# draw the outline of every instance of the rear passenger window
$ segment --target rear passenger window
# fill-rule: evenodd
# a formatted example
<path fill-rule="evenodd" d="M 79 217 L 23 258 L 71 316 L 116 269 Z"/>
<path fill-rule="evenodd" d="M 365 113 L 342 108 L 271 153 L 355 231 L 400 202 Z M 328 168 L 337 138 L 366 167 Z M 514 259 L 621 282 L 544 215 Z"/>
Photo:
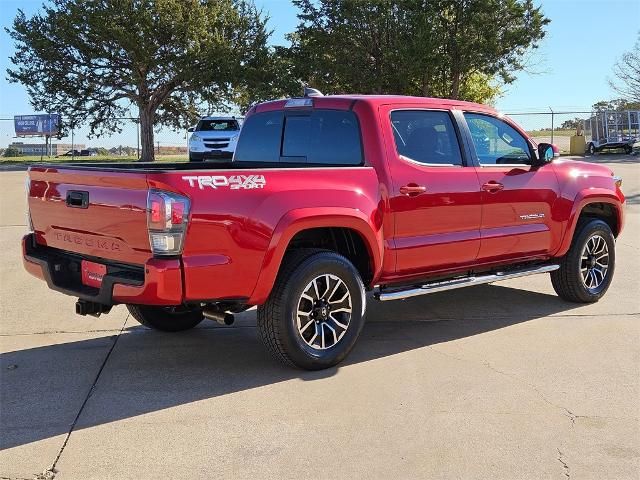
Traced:
<path fill-rule="evenodd" d="M 280 145 L 283 121 L 283 111 L 273 111 L 269 112 L 257 113 L 249 117 L 242 127 L 242 132 L 239 139 L 234 156 L 234 161 L 257 162 L 278 162 L 280 155 Z"/>
<path fill-rule="evenodd" d="M 442 165 L 462 165 L 461 153 L 456 133 L 448 112 L 438 111 L 416 110 L 399 110 L 391 112 L 391 121 L 396 147 L 398 154 L 409 159 L 423 164 Z"/>
<path fill-rule="evenodd" d="M 351 165 L 360 165 L 363 161 L 359 126 L 354 113 L 350 111 L 326 110 L 317 109 L 307 114 L 288 114 L 285 119 L 281 161 L 286 162 L 296 162 L 320 164 Z"/>

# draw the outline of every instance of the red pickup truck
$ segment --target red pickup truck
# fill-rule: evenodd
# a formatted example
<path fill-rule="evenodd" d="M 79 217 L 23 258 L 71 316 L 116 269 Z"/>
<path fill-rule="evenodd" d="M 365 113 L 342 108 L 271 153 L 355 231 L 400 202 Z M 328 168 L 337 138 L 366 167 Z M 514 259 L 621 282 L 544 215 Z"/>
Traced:
<path fill-rule="evenodd" d="M 623 195 L 620 182 L 606 166 L 555 159 L 551 144 L 536 145 L 516 124 L 487 106 L 451 100 L 394 96 L 316 96 L 260 103 L 248 112 L 233 160 L 225 163 L 50 165 L 32 166 L 29 171 L 28 198 L 31 232 L 23 239 L 24 267 L 54 290 L 77 297 L 76 312 L 98 316 L 117 304 L 125 304 L 141 324 L 167 332 L 190 329 L 206 318 L 229 324 L 236 313 L 257 305 L 258 329 L 267 347 L 283 362 L 309 370 L 336 365 L 350 352 L 363 326 L 368 289 L 375 300 L 386 301 L 550 271 L 554 291 L 570 302 L 593 302 L 602 297 L 611 283 L 615 262 L 615 239 L 623 229 Z"/>

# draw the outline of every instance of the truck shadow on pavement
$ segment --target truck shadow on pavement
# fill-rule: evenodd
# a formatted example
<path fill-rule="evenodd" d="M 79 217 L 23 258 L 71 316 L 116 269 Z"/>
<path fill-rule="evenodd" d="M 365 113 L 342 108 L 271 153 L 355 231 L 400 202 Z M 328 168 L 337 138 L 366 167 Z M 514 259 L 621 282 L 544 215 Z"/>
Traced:
<path fill-rule="evenodd" d="M 440 343 L 477 335 L 570 310 L 576 306 L 551 295 L 495 285 L 483 285 L 459 291 L 444 292 L 401 302 L 369 303 L 367 323 L 355 348 L 347 360 L 337 367 L 317 372 L 307 372 L 286 367 L 273 360 L 261 343 L 255 327 L 255 312 L 242 313 L 235 327 L 222 327 L 209 323 L 191 331 L 178 334 L 164 334 L 136 326 L 127 329 L 119 336 L 113 335 L 4 353 L 0 359 L 2 392 L 0 449 L 7 449 L 67 433 L 86 399 L 86 405 L 77 421 L 76 430 L 104 424 L 220 396 L 296 379 L 311 381 L 336 375 L 340 369 Z M 105 362 L 114 341 L 115 346 Z M 55 334 L 47 337 L 55 341 Z"/>

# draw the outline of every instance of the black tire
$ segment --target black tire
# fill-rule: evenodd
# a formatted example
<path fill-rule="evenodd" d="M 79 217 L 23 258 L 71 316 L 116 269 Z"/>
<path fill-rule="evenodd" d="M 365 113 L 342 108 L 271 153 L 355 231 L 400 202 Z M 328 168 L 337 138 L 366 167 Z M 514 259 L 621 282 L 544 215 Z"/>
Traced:
<path fill-rule="evenodd" d="M 580 303 L 590 303 L 597 302 L 605 294 L 611 283 L 615 268 L 615 241 L 614 236 L 608 224 L 601 220 L 593 219 L 586 219 L 578 224 L 569 250 L 561 260 L 559 269 L 551 272 L 552 285 L 556 293 L 562 298 L 568 301 Z M 607 268 L 600 283 L 592 288 L 587 287 L 588 280 L 583 279 L 582 269 L 586 268 L 588 273 L 590 266 L 594 268 L 597 266 L 591 264 L 591 256 L 587 255 L 588 259 L 583 260 L 583 253 L 590 238 L 593 243 L 597 237 L 602 238 L 606 244 L 607 254 Z M 600 278 L 600 274 L 594 274 L 594 279 Z"/>
<path fill-rule="evenodd" d="M 189 309 L 183 306 L 171 307 L 132 305 L 127 305 L 128 310 L 137 321 L 146 327 L 165 332 L 177 332 L 191 329 L 198 325 L 204 318 L 200 309 Z"/>
<path fill-rule="evenodd" d="M 590 155 L 594 155 L 596 152 L 597 151 L 593 143 L 589 143 L 587 147 L 587 153 Z"/>
<path fill-rule="evenodd" d="M 363 327 L 366 304 L 365 289 L 360 275 L 351 262 L 339 254 L 325 250 L 311 249 L 294 250 L 285 257 L 273 289 L 266 303 L 258 307 L 257 318 L 260 335 L 265 345 L 277 359 L 287 365 L 309 370 L 317 370 L 334 366 L 343 360 L 352 349 Z M 335 301 L 342 292 L 348 292 L 349 317 L 339 317 L 346 326 L 345 330 L 339 327 L 334 316 L 344 306 Z M 322 332 L 321 344 L 314 346 L 314 336 L 305 339 L 301 326 L 304 318 L 305 324 L 311 324 L 315 333 Z M 314 301 L 301 299 L 315 279 L 323 293 Z M 301 302 L 308 302 L 309 313 L 302 317 L 298 313 Z M 327 313 L 316 305 L 323 302 L 330 308 L 335 304 L 333 313 Z M 338 288 L 336 297 L 328 293 L 331 288 Z M 312 321 L 315 315 L 321 319 Z M 328 340 L 325 345 L 325 332 Z"/>
<path fill-rule="evenodd" d="M 626 145 L 624 148 L 624 153 L 627 154 L 631 154 L 633 150 L 632 146 L 630 145 Z"/>

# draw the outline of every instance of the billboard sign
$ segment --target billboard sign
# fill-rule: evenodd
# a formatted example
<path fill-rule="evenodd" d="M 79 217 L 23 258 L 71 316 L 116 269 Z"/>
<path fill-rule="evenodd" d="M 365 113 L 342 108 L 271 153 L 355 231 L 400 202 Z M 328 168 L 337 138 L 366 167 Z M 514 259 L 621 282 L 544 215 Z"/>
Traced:
<path fill-rule="evenodd" d="M 60 114 L 38 114 L 36 115 L 22 115 L 14 116 L 14 123 L 16 136 L 53 136 L 59 134 L 60 118 Z"/>

